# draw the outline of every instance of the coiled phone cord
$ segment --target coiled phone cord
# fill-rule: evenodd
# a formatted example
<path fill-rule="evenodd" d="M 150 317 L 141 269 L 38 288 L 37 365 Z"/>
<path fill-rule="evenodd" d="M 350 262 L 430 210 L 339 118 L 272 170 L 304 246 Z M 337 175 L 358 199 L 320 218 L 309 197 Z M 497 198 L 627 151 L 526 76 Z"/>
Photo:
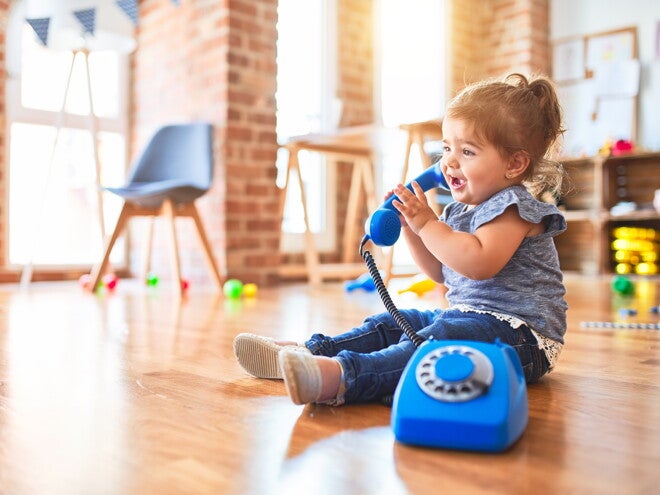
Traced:
<path fill-rule="evenodd" d="M 363 249 L 369 239 L 366 235 L 360 243 L 359 253 L 365 262 L 379 294 L 387 310 L 401 329 L 411 340 L 416 347 L 419 347 L 426 339 L 417 333 L 410 324 L 400 312 L 393 302 L 382 279 L 374 259 L 370 252 Z"/>

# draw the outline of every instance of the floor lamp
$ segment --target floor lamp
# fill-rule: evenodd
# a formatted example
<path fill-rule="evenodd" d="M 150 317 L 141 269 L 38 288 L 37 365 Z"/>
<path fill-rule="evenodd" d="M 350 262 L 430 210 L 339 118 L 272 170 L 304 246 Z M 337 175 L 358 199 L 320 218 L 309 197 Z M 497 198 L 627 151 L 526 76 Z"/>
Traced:
<path fill-rule="evenodd" d="M 62 103 L 56 123 L 56 135 L 50 155 L 44 192 L 41 196 L 41 205 L 38 211 L 40 222 L 44 215 L 46 193 L 49 186 L 55 154 L 60 136 L 75 62 L 78 55 L 83 56 L 89 109 L 89 130 L 92 136 L 93 158 L 95 166 L 95 180 L 98 217 L 102 246 L 105 240 L 105 229 L 100 160 L 98 150 L 98 119 L 94 110 L 89 57 L 91 51 L 104 49 L 127 53 L 134 49 L 133 29 L 137 21 L 137 0 L 98 0 L 91 2 L 87 0 L 29 0 L 26 7 L 26 21 L 31 25 L 42 44 L 50 48 L 70 51 L 72 56 L 67 76 Z M 23 266 L 20 283 L 23 288 L 30 283 L 33 274 L 35 234 L 39 229 L 33 229 L 28 263 Z"/>

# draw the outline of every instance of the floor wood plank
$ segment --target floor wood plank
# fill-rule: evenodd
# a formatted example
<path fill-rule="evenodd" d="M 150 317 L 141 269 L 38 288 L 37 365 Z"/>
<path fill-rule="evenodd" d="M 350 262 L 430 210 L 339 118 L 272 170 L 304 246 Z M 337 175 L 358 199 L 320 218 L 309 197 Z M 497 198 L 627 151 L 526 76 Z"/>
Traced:
<path fill-rule="evenodd" d="M 89 295 L 72 283 L 35 283 L 25 292 L 12 285 L 0 286 L 0 492 L 10 494 L 163 494 L 172 493 L 273 494 L 302 492 L 342 494 L 469 493 L 658 493 L 660 468 L 660 331 L 580 328 L 580 321 L 620 321 L 619 309 L 634 307 L 639 313 L 627 321 L 660 322 L 649 310 L 660 303 L 660 280 L 637 279 L 637 295 L 625 298 L 610 291 L 609 279 L 568 276 L 569 328 L 566 345 L 556 370 L 541 382 L 528 388 L 530 421 L 521 439 L 502 455 L 409 447 L 396 442 L 389 427 L 390 410 L 378 404 L 340 407 L 297 406 L 288 401 L 281 381 L 251 379 L 234 361 L 231 339 L 242 330 L 301 341 L 315 330 L 337 334 L 383 308 L 376 293 L 344 292 L 342 285 L 330 283 L 314 288 L 303 284 L 260 289 L 255 299 L 230 300 L 195 286 L 181 303 L 166 287 L 148 288 L 122 280 L 113 294 Z M 439 291 L 431 291 L 420 298 L 412 293 L 396 294 L 406 280 L 392 281 L 394 300 L 400 306 L 432 307 L 445 304 Z"/>

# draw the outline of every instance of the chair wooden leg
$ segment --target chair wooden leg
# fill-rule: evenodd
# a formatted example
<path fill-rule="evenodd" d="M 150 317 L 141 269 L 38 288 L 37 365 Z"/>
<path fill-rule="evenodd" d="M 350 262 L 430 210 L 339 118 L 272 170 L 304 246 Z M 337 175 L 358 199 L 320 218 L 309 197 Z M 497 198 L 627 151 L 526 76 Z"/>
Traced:
<path fill-rule="evenodd" d="M 111 235 L 107 240 L 102 259 L 93 269 L 91 273 L 91 284 L 89 288 L 90 292 L 94 292 L 98 286 L 104 273 L 108 263 L 112 249 L 119 235 L 123 230 L 132 214 L 132 207 L 129 203 L 125 203 L 118 217 L 115 228 Z"/>
<path fill-rule="evenodd" d="M 205 230 L 197 209 L 193 203 L 187 206 L 188 214 L 193 218 L 205 256 L 208 268 L 219 290 L 222 288 L 222 279 L 212 251 L 211 245 L 206 235 Z"/>
<path fill-rule="evenodd" d="M 174 210 L 174 206 L 171 200 L 167 199 L 163 202 L 162 211 L 163 215 L 167 218 L 169 230 L 171 253 L 172 271 L 174 276 L 174 280 L 178 294 L 181 296 L 183 295 L 183 289 L 181 281 L 180 263 L 177 243 L 175 222 L 176 214 Z"/>
<path fill-rule="evenodd" d="M 142 256 L 142 268 L 141 279 L 143 283 L 146 282 L 148 276 L 151 271 L 151 261 L 153 242 L 153 236 L 155 220 L 155 216 L 149 216 L 148 219 L 148 225 L 147 232 L 145 235 L 145 241 Z"/>

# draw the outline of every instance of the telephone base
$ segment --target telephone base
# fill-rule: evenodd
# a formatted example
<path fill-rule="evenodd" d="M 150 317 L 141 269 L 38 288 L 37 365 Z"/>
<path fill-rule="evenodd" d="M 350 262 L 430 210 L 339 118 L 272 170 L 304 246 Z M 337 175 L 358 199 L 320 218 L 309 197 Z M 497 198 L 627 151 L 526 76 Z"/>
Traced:
<path fill-rule="evenodd" d="M 491 343 L 446 340 L 438 341 L 431 340 L 425 342 L 412 357 L 404 371 L 394 395 L 391 423 L 396 440 L 402 443 L 427 447 L 494 452 L 504 451 L 522 435 L 528 420 L 527 392 L 524 375 L 519 359 L 512 347 L 498 341 Z"/>

